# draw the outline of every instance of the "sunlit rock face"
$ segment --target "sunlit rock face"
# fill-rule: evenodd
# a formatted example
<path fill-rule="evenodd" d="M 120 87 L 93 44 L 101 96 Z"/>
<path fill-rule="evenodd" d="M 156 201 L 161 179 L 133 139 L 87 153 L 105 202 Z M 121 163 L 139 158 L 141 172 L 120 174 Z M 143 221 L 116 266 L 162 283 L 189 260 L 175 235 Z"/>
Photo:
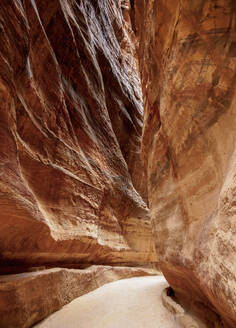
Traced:
<path fill-rule="evenodd" d="M 169 282 L 176 291 L 188 293 L 193 300 L 201 300 L 217 311 L 231 327 L 236 327 L 236 168 L 235 140 L 236 136 L 236 99 L 235 95 L 236 71 L 236 2 L 228 0 L 205 1 L 171 0 L 145 1 L 140 0 L 132 4 L 136 6 L 132 18 L 137 34 L 141 38 L 139 53 L 145 105 L 143 147 L 143 152 L 148 180 L 148 194 L 152 220 L 154 225 L 156 246 L 162 269 Z"/>
<path fill-rule="evenodd" d="M 123 262 L 143 263 L 156 260 L 152 243 L 150 226 L 146 202 L 146 189 L 140 161 L 140 142 L 142 126 L 142 96 L 136 60 L 134 37 L 129 20 L 128 8 L 122 8 L 119 0 L 90 1 L 61 0 L 1 0 L 0 5 L 0 177 L 0 243 L 1 259 L 3 263 L 32 263 L 61 262 L 65 263 L 88 262 L 102 263 Z"/>

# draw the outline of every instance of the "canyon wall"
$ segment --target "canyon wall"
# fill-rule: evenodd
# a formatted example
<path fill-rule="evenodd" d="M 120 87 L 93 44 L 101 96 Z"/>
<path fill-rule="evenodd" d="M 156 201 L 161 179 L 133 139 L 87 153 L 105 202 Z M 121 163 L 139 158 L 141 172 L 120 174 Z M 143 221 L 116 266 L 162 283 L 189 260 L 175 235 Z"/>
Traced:
<path fill-rule="evenodd" d="M 117 0 L 92 1 L 58 0 L 1 0 L 0 5 L 0 137 L 0 254 L 1 270 L 4 266 L 49 263 L 136 263 L 141 264 L 156 260 L 152 239 L 148 209 L 146 205 L 146 186 L 140 156 L 143 108 L 140 81 L 137 66 L 133 32 L 130 24 L 127 5 L 123 5 Z"/>
<path fill-rule="evenodd" d="M 156 261 L 147 202 L 150 207 L 156 247 L 162 271 L 178 295 L 191 296 L 192 302 L 203 304 L 221 315 L 225 325 L 236 327 L 236 237 L 236 153 L 235 76 L 236 50 L 236 5 L 234 0 L 139 0 L 135 1 L 105 0 L 0 0 L 0 225 L 0 269 L 13 266 L 56 265 L 71 266 L 82 263 L 143 264 Z M 140 65 L 144 104 L 144 130 L 142 136 L 143 106 L 137 57 Z M 141 158 L 141 134 L 142 144 L 143 168 Z"/>
<path fill-rule="evenodd" d="M 187 295 L 195 302 L 202 302 L 220 314 L 231 327 L 236 326 L 236 152 L 235 144 L 236 134 L 236 98 L 235 94 L 236 74 L 236 2 L 228 0 L 198 0 L 194 1 L 182 0 L 155 0 L 149 1 L 140 0 L 131 2 L 133 8 L 132 21 L 140 40 L 139 54 L 145 106 L 143 142 L 142 147 L 148 181 L 148 197 L 154 229 L 156 247 L 162 271 L 172 287 L 180 294 Z"/>

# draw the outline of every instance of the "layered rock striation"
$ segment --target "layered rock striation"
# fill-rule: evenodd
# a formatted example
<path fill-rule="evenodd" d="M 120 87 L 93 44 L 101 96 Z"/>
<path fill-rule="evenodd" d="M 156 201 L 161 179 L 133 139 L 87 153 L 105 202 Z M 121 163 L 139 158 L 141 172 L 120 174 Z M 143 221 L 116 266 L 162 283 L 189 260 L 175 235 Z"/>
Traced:
<path fill-rule="evenodd" d="M 236 61 L 236 6 L 234 0 L 153 0 L 149 1 L 87 0 L 2 0 L 0 4 L 0 194 L 0 261 L 3 266 L 22 265 L 97 263 L 144 263 L 157 261 L 152 241 L 147 200 L 150 207 L 156 247 L 162 271 L 180 300 L 191 298 L 194 304 L 201 304 L 220 314 L 225 326 L 236 327 L 236 282 L 235 245 L 236 221 L 236 157 L 235 153 L 236 125 L 235 67 Z M 144 130 L 142 134 L 143 107 L 137 58 L 140 66 L 144 103 Z M 140 153 L 142 139 L 143 168 Z"/>
<path fill-rule="evenodd" d="M 137 66 L 135 45 L 127 8 L 122 8 L 119 0 L 92 1 L 56 0 L 49 1 L 29 0 L 24 1 L 2 0 L 0 4 L 0 164 L 0 252 L 2 265 L 53 263 L 106 263 L 123 262 L 142 263 L 156 261 L 146 201 L 146 186 L 140 156 L 140 145 L 143 109 L 140 82 Z"/>
<path fill-rule="evenodd" d="M 225 0 L 208 1 L 162 0 L 148 2 L 139 0 L 135 3 L 132 18 L 140 39 L 139 53 L 145 105 L 143 142 L 142 146 L 148 180 L 148 195 L 154 229 L 156 247 L 163 273 L 177 293 L 186 294 L 194 301 L 199 301 L 217 311 L 232 328 L 236 326 L 236 215 L 236 157 L 235 153 L 236 125 L 236 97 L 235 93 L 236 73 L 236 8 L 235 1 Z"/>

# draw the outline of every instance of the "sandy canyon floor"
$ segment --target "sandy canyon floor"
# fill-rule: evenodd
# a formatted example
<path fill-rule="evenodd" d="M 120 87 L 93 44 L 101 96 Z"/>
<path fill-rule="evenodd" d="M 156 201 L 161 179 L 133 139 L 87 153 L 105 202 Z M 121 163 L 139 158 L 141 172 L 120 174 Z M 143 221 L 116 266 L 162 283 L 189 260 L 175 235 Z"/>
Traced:
<path fill-rule="evenodd" d="M 161 292 L 167 286 L 167 282 L 163 276 L 155 276 L 151 277 L 142 277 L 126 279 L 110 283 L 96 290 L 78 298 L 62 308 L 34 327 L 41 328 L 118 328 L 179 328 L 172 314 L 163 307 L 161 299 Z"/>

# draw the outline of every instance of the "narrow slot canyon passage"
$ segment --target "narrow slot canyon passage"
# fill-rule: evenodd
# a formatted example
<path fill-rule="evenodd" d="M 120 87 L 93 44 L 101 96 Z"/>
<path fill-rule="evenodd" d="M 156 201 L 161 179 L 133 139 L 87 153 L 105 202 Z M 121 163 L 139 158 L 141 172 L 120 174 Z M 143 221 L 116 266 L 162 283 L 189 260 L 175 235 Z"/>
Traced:
<path fill-rule="evenodd" d="M 72 302 L 50 316 L 42 322 L 34 326 L 36 328 L 112 328 L 181 328 L 176 321 L 174 317 L 163 305 L 161 299 L 161 293 L 168 284 L 163 276 L 154 276 L 152 277 L 142 277 L 125 279 L 110 283 L 74 300 Z"/>
<path fill-rule="evenodd" d="M 0 328 L 148 328 L 236 328 L 236 0 L 0 0 Z"/>

